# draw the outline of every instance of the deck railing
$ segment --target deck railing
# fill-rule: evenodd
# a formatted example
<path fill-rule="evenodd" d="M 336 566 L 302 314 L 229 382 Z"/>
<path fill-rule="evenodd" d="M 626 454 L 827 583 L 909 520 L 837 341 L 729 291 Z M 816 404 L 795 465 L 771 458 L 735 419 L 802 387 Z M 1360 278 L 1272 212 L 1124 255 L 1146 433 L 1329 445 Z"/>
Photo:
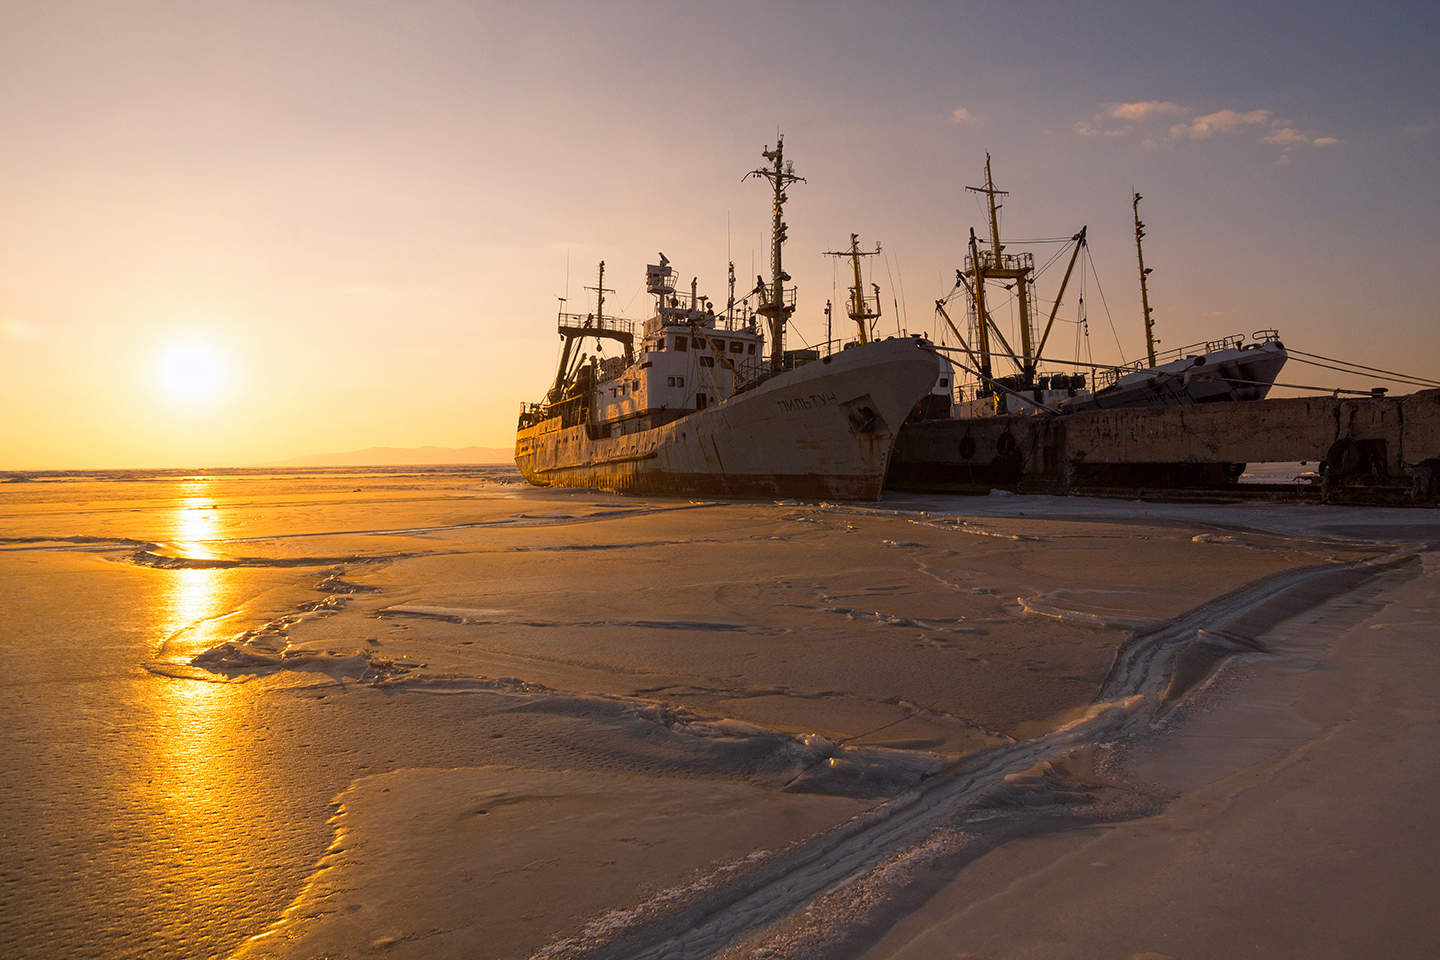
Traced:
<path fill-rule="evenodd" d="M 634 322 L 628 319 L 613 317 L 606 317 L 596 318 L 594 314 L 574 314 L 561 312 L 559 316 L 559 325 L 563 328 L 575 330 L 594 330 L 620 333 L 633 335 Z"/>
<path fill-rule="evenodd" d="M 1161 365 L 1190 357 L 1205 356 L 1221 351 L 1241 348 L 1247 338 L 1243 333 L 1214 340 L 1198 342 L 1157 354 L 1155 366 Z M 1150 369 L 1151 365 L 1147 361 L 1142 360 L 1123 365 L 1096 371 L 1094 376 L 1096 389 L 1103 389 L 1116 383 L 1121 377 Z M 1252 336 L 1257 344 L 1278 339 L 1278 330 L 1260 330 Z"/>
<path fill-rule="evenodd" d="M 1014 271 L 1026 271 L 1033 270 L 1034 264 L 1033 254 L 1029 253 L 1013 254 L 1000 254 L 998 262 L 993 250 L 979 248 L 979 262 L 983 271 L 992 272 L 997 270 Z M 967 254 L 965 258 L 965 271 L 973 275 L 975 267 L 974 258 Z"/>

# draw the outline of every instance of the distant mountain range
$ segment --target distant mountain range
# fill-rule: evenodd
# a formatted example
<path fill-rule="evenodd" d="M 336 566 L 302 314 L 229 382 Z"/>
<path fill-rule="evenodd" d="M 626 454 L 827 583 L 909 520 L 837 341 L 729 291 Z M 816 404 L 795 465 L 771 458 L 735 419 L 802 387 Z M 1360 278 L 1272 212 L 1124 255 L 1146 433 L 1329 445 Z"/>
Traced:
<path fill-rule="evenodd" d="M 459 448 L 426 446 L 417 448 L 374 447 L 352 452 L 306 455 L 285 460 L 268 462 L 260 466 L 391 466 L 514 463 L 514 452 L 512 448 L 495 448 L 474 446 Z"/>

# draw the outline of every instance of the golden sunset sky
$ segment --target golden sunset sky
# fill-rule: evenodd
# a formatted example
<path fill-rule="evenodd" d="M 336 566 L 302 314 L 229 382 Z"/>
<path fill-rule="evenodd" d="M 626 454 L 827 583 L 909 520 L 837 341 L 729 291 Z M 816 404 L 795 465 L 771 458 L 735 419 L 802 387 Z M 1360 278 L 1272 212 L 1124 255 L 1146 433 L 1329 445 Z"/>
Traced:
<path fill-rule="evenodd" d="M 804 183 L 790 191 L 787 267 L 800 288 L 793 346 L 824 338 L 823 303 L 837 293 L 835 263 L 821 255 L 857 234 L 887 251 L 874 276 L 910 331 L 934 333 L 933 302 L 951 290 L 969 229 L 986 226 L 973 193 L 991 152 L 1010 238 L 1067 237 L 1086 224 L 1102 290 L 1087 293 L 1093 356 L 1110 362 L 1144 353 L 1130 209 L 1131 187 L 1140 192 L 1161 348 L 1274 326 L 1292 348 L 1440 380 L 1440 14 L 1434 4 L 1347 4 L 728 4 L 376 2 L 8 2 L 0 19 L 0 469 L 225 466 L 376 446 L 510 446 L 520 401 L 540 399 L 555 371 L 557 297 L 582 310 L 597 260 L 606 260 L 612 305 L 636 320 L 648 310 L 642 272 L 663 250 L 683 277 L 723 304 L 727 257 L 747 289 L 765 268 L 768 214 L 765 186 L 741 180 L 780 130 Z M 1375 383 L 1291 364 L 1282 382 L 1367 388 Z"/>

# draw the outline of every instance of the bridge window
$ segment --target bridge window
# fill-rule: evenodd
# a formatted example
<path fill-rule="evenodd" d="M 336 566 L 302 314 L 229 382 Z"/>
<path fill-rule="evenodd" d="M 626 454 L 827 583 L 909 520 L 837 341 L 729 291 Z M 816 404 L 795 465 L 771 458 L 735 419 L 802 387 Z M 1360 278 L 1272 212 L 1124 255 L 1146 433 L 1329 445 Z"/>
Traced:
<path fill-rule="evenodd" d="M 706 344 L 704 339 L 700 338 L 694 338 L 692 345 L 697 350 L 705 348 Z"/>
<path fill-rule="evenodd" d="M 700 359 L 700 365 L 706 367 L 712 367 L 716 364 L 713 356 L 702 356 Z"/>
<path fill-rule="evenodd" d="M 684 377 L 676 377 L 676 386 L 683 388 L 685 385 L 685 381 Z"/>
<path fill-rule="evenodd" d="M 676 378 L 672 376 L 667 378 L 667 386 L 672 387 L 676 386 Z"/>
<path fill-rule="evenodd" d="M 756 351 L 756 344 L 751 342 L 748 346 L 748 351 L 747 351 L 749 355 L 754 355 Z"/>
<path fill-rule="evenodd" d="M 744 344 L 740 341 L 733 341 L 730 346 L 730 352 L 734 354 L 740 354 L 744 352 Z"/>
<path fill-rule="evenodd" d="M 684 336 L 677 336 L 675 339 L 675 349 L 679 351 L 685 351 L 687 348 L 688 338 Z"/>

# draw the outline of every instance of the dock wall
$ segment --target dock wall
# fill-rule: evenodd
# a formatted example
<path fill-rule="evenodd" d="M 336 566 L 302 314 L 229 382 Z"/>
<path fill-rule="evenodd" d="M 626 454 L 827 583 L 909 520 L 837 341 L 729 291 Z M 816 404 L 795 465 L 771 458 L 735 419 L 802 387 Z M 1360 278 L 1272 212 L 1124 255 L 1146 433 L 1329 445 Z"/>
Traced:
<path fill-rule="evenodd" d="M 1405 396 L 1350 399 L 1312 397 L 1181 406 L 1089 411 L 1062 416 L 1017 416 L 912 422 L 899 431 L 886 483 L 890 488 L 981 493 L 997 488 L 1015 491 L 1126 496 L 1187 493 L 1280 499 L 1317 499 L 1333 503 L 1440 504 L 1440 389 Z M 1316 465 L 1323 481 L 1309 485 L 1237 484 L 1245 463 L 1306 461 Z"/>

